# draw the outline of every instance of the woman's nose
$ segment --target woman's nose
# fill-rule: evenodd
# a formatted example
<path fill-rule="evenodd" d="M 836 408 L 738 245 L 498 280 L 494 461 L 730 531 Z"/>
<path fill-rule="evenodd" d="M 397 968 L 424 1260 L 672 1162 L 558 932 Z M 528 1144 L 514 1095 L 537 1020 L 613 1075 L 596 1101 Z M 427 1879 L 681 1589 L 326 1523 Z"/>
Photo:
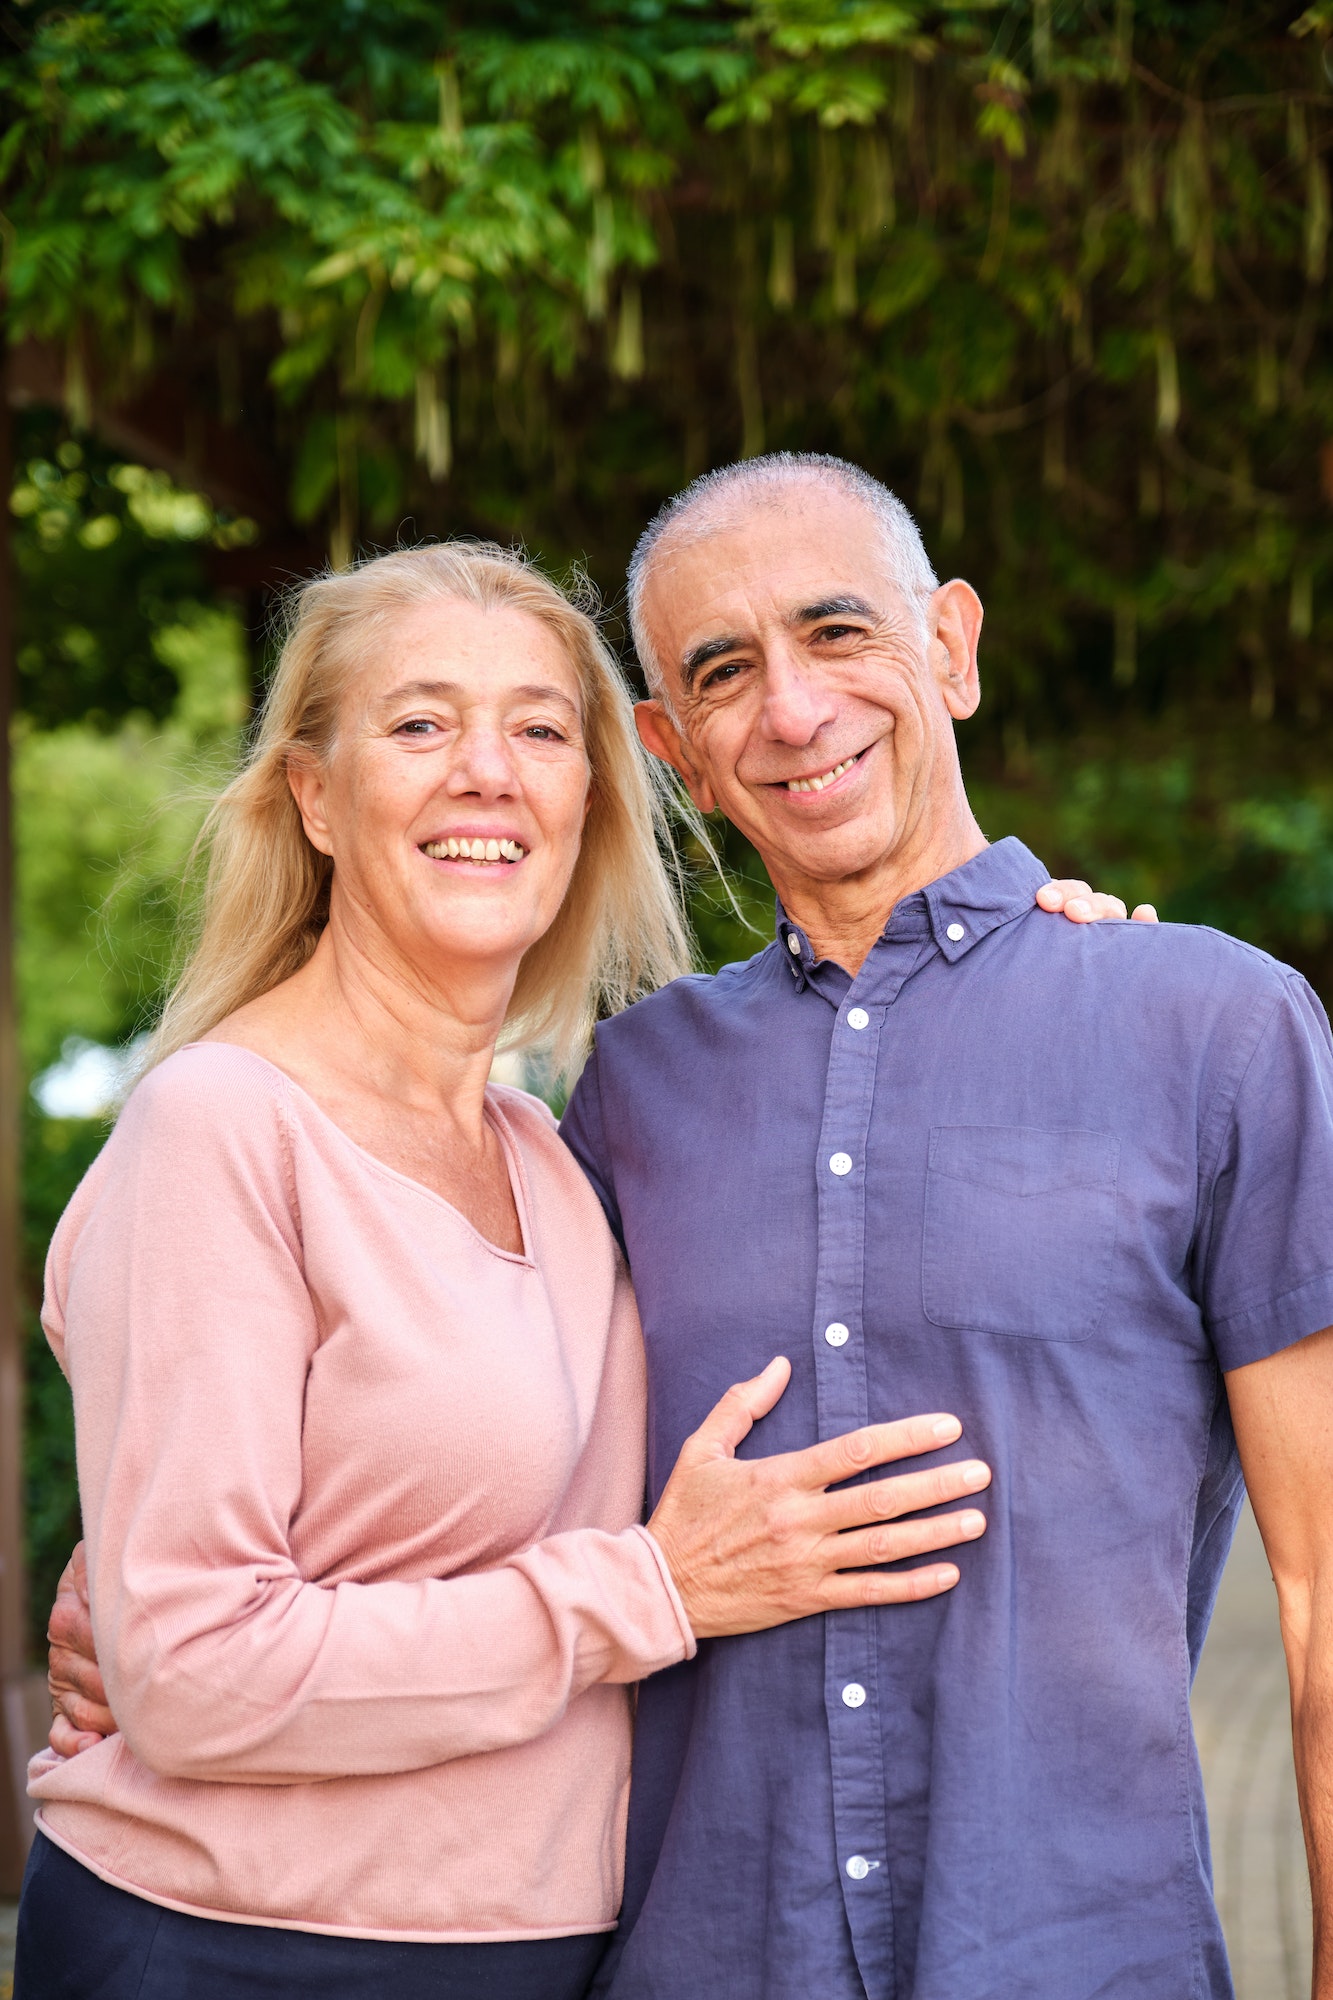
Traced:
<path fill-rule="evenodd" d="M 502 730 L 486 727 L 464 729 L 459 738 L 447 782 L 447 789 L 451 795 L 460 796 L 475 793 L 485 796 L 505 795 L 517 790 L 514 761 L 509 743 Z"/>

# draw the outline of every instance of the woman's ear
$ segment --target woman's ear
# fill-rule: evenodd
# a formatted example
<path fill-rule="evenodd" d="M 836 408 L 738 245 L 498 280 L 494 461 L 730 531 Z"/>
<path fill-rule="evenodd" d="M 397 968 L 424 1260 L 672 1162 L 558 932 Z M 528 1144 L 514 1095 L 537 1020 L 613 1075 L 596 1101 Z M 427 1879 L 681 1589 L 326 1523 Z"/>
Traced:
<path fill-rule="evenodd" d="M 315 850 L 331 857 L 333 851 L 331 835 L 326 816 L 326 775 L 323 765 L 305 751 L 294 751 L 289 754 L 286 769 L 287 781 L 301 816 L 305 833 Z"/>

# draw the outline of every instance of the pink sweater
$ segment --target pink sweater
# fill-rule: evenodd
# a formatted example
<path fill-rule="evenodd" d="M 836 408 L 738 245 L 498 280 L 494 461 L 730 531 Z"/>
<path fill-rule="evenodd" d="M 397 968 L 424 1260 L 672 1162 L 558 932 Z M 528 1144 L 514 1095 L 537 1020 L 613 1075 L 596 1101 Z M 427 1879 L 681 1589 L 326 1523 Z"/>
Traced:
<path fill-rule="evenodd" d="M 44 1325 L 73 1389 L 95 1637 L 120 1734 L 66 1762 L 44 1751 L 30 1770 L 44 1832 L 105 1879 L 175 1909 L 311 1930 L 428 1941 L 530 1938 L 612 1928 L 619 1902 L 630 1747 L 630 1683 L 694 1652 L 687 1620 L 654 1541 L 637 1523 L 643 1490 L 645 1391 L 640 1333 L 628 1280 L 595 1197 L 537 1101 L 493 1086 L 487 1104 L 509 1159 L 527 1253 L 495 1249 L 446 1201 L 366 1154 L 284 1074 L 251 1052 L 213 1042 L 181 1050 L 140 1083 L 57 1229 L 48 1266 Z"/>

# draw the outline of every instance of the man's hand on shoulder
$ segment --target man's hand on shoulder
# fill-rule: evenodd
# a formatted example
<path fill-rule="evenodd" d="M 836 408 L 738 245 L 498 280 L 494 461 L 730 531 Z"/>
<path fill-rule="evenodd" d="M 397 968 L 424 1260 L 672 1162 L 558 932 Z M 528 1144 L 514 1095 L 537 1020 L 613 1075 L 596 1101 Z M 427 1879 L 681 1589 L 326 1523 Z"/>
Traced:
<path fill-rule="evenodd" d="M 1123 900 L 1108 894 L 1093 891 L 1086 882 L 1072 879 L 1060 879 L 1047 882 L 1036 893 L 1036 900 L 1041 908 L 1054 914 L 1061 914 L 1074 923 L 1091 923 L 1106 920 L 1125 920 L 1128 914 Z M 1154 924 L 1159 921 L 1154 906 L 1145 903 L 1134 907 L 1131 920 Z"/>

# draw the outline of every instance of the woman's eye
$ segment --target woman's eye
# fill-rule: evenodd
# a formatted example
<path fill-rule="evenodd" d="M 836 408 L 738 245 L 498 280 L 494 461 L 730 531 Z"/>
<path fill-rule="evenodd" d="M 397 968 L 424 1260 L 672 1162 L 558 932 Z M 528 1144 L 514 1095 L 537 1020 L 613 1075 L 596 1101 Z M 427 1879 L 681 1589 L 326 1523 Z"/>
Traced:
<path fill-rule="evenodd" d="M 395 733 L 419 738 L 427 736 L 439 726 L 431 720 L 426 718 L 413 718 L 398 725 Z"/>
<path fill-rule="evenodd" d="M 531 739 L 539 741 L 564 741 L 561 732 L 551 725 L 534 724 L 526 727 L 524 731 L 525 736 Z"/>

